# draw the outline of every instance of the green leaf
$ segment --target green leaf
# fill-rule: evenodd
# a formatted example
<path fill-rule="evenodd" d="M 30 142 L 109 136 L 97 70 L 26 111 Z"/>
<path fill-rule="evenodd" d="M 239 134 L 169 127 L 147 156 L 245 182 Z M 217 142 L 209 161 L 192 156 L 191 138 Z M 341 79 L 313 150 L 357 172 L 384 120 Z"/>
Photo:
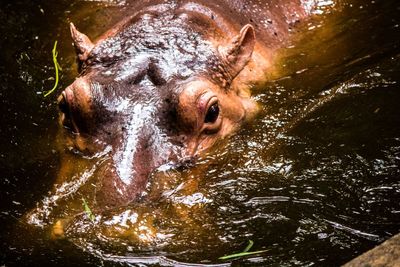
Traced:
<path fill-rule="evenodd" d="M 90 220 L 93 222 L 95 221 L 95 217 L 88 205 L 85 199 L 83 198 L 82 197 L 83 207 L 84 205 L 84 210 Z"/>

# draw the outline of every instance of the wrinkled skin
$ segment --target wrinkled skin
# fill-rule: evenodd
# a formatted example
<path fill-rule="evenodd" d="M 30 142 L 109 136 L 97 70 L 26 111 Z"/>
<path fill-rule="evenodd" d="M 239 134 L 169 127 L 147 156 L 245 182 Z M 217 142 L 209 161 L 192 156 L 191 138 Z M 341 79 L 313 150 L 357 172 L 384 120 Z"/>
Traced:
<path fill-rule="evenodd" d="M 275 50 L 283 45 L 293 25 L 306 16 L 306 12 L 299 1 L 272 1 L 260 5 L 251 1 L 240 1 L 213 3 L 174 2 L 160 3 L 133 4 L 131 9 L 137 11 L 93 42 L 71 23 L 71 32 L 77 54 L 80 73 L 77 79 L 61 93 L 58 99 L 64 130 L 73 134 L 66 135 L 67 143 L 88 157 L 109 148 L 111 156 L 96 170 L 95 201 L 97 205 L 110 207 L 128 204 L 143 196 L 149 175 L 157 168 L 166 164 L 178 165 L 194 159 L 209 149 L 217 142 L 233 133 L 245 122 L 250 120 L 257 113 L 257 106 L 249 92 L 250 87 L 265 80 Z M 73 168 L 70 162 L 64 163 L 64 171 Z"/>

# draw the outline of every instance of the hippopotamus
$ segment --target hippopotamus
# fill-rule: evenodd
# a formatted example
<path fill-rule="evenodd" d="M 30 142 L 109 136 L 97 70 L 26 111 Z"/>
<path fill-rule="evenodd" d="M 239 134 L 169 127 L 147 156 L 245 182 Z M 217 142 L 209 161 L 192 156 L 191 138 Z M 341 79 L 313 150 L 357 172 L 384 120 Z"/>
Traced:
<path fill-rule="evenodd" d="M 243 124 L 250 121 L 257 114 L 258 105 L 251 95 L 251 89 L 265 82 L 272 70 L 275 52 L 286 45 L 295 26 L 310 14 L 310 9 L 300 0 L 260 0 L 173 1 L 136 1 L 129 4 L 130 15 L 124 18 L 116 25 L 93 41 L 71 22 L 70 30 L 77 57 L 79 75 L 58 97 L 62 130 L 68 147 L 80 156 L 90 158 L 107 151 L 104 161 L 96 167 L 93 203 L 104 208 L 127 205 L 146 196 L 146 189 L 151 173 L 158 168 L 169 166 L 181 166 L 192 162 L 222 140 L 236 132 Z M 73 161 L 62 162 L 64 171 L 74 169 Z"/>

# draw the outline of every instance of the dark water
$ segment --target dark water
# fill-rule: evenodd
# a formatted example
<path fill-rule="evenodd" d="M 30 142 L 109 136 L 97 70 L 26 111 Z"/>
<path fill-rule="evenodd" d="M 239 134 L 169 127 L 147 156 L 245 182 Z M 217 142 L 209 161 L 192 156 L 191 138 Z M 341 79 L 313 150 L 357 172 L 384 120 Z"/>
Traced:
<path fill-rule="evenodd" d="M 264 108 L 253 125 L 248 125 L 219 149 L 200 160 L 194 168 L 168 173 L 184 180 L 195 180 L 200 184 L 196 192 L 181 192 L 174 198 L 152 205 L 137 205 L 129 208 L 145 217 L 158 216 L 155 231 L 167 236 L 154 243 L 137 242 L 125 236 L 117 235 L 79 219 L 74 223 L 68 240 L 51 240 L 48 228 L 29 226 L 23 216 L 39 204 L 52 188 L 59 166 L 59 154 L 56 143 L 57 121 L 56 94 L 44 99 L 41 92 L 52 87 L 54 70 L 50 53 L 55 40 L 59 41 L 59 62 L 62 67 L 60 88 L 73 81 L 76 70 L 67 24 L 72 19 L 82 30 L 94 38 L 116 21 L 124 1 L 110 1 L 114 5 L 91 1 L 26 1 L 0 3 L 0 97 L 1 101 L 0 154 L 0 266 L 33 266 L 46 263 L 63 266 L 105 265 L 110 266 L 153 264 L 172 265 L 174 261 L 196 263 L 225 263 L 217 257 L 244 250 L 249 240 L 255 241 L 252 250 L 268 249 L 268 252 L 245 259 L 232 261 L 234 266 L 336 266 L 342 264 L 399 232 L 400 228 L 400 30 L 400 2 L 395 0 L 357 1 L 319 1 L 321 13 L 304 26 L 291 47 L 283 51 L 277 65 L 279 70 L 265 88 L 256 91 L 255 95 Z"/>

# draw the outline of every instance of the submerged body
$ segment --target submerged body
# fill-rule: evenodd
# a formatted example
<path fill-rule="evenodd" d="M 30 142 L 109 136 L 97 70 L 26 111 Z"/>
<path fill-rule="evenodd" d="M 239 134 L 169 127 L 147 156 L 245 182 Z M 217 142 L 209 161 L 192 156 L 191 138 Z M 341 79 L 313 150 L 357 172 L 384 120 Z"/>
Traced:
<path fill-rule="evenodd" d="M 254 117 L 258 108 L 250 93 L 252 87 L 263 84 L 273 69 L 273 61 L 276 50 L 286 45 L 294 26 L 306 17 L 309 12 L 300 0 L 290 1 L 240 1 L 228 2 L 220 1 L 211 3 L 176 1 L 140 3 L 132 3 L 129 9 L 132 13 L 94 42 L 71 23 L 71 32 L 78 58 L 79 77 L 61 93 L 58 99 L 61 115 L 63 151 L 61 170 L 54 190 L 29 217 L 29 223 L 42 225 L 46 222 L 54 225 L 53 235 L 63 236 L 66 223 L 74 217 L 82 214 L 82 198 L 86 200 L 97 213 L 106 214 L 145 199 L 157 200 L 149 183 L 160 183 L 153 187 L 168 191 L 168 177 L 153 176 L 154 171 L 189 164 Z M 128 209 L 121 217 L 125 225 L 128 217 L 139 223 L 137 216 L 133 219 Z M 106 224 L 111 225 L 117 221 L 110 219 Z M 75 196 L 76 201 L 71 201 L 68 196 Z M 180 209 L 179 216 L 185 217 Z M 158 216 L 153 212 L 151 217 Z M 53 219 L 48 218 L 51 212 Z"/>

